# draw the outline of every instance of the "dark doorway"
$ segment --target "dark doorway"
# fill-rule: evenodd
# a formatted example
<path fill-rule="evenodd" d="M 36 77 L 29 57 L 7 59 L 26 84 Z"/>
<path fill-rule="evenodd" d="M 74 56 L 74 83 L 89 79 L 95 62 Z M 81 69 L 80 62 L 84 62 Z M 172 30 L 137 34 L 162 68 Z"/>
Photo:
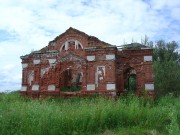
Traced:
<path fill-rule="evenodd" d="M 124 73 L 124 87 L 125 91 L 134 93 L 136 90 L 136 73 L 135 69 L 130 67 L 131 68 L 127 68 Z"/>
<path fill-rule="evenodd" d="M 69 88 L 71 87 L 72 71 L 71 69 L 68 69 L 64 71 L 63 74 L 63 78 L 62 82 L 63 80 L 63 85 L 61 86 Z"/>
<path fill-rule="evenodd" d="M 136 90 L 136 75 L 134 74 L 130 74 L 129 78 L 128 79 L 128 90 L 129 92 L 133 92 L 133 94 Z"/>
<path fill-rule="evenodd" d="M 61 90 L 64 91 L 68 91 L 70 92 L 75 91 L 79 91 L 81 87 L 81 83 L 80 81 L 81 77 L 81 73 L 79 73 L 75 70 L 71 69 L 68 69 L 64 71 L 61 75 L 61 81 L 60 79 L 61 86 Z"/>

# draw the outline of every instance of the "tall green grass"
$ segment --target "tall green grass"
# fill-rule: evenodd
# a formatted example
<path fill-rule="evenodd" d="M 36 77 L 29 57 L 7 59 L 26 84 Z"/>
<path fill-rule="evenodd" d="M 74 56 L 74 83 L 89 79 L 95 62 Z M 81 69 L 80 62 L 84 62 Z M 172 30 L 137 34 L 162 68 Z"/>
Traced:
<path fill-rule="evenodd" d="M 116 101 L 111 99 L 97 98 L 72 98 L 68 99 L 56 98 L 58 99 L 49 98 L 41 100 L 33 100 L 26 98 L 20 97 L 18 93 L 13 94 L 0 94 L 0 134 L 3 135 L 64 135 L 74 135 L 95 134 L 118 134 L 123 135 L 130 134 L 139 135 L 143 134 L 154 135 L 164 135 L 168 134 L 173 135 L 179 135 L 180 131 L 180 99 L 176 98 L 170 96 L 161 98 L 155 102 L 145 100 L 131 95 L 126 97 L 121 97 Z"/>

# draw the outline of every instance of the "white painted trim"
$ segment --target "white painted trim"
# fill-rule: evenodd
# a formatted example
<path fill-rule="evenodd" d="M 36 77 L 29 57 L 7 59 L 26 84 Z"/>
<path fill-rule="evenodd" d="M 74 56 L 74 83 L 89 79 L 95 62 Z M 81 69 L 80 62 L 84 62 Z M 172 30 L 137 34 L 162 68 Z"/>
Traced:
<path fill-rule="evenodd" d="M 52 64 L 56 62 L 56 59 L 48 59 L 49 63 Z"/>
<path fill-rule="evenodd" d="M 116 90 L 116 85 L 114 84 L 106 84 L 106 89 L 109 90 Z"/>
<path fill-rule="evenodd" d="M 23 69 L 28 67 L 28 63 L 23 63 L 22 66 Z"/>
<path fill-rule="evenodd" d="M 87 60 L 90 61 L 95 61 L 95 55 L 90 55 L 92 56 L 87 56 Z"/>
<path fill-rule="evenodd" d="M 39 85 L 36 84 L 32 86 L 32 90 L 34 91 L 38 91 L 39 89 Z"/>
<path fill-rule="evenodd" d="M 34 78 L 34 71 L 32 69 L 31 71 L 29 71 L 28 78 L 28 82 L 31 86 L 31 84 Z"/>
<path fill-rule="evenodd" d="M 144 56 L 144 62 L 148 61 L 152 61 L 152 56 Z"/>
<path fill-rule="evenodd" d="M 109 54 L 107 55 L 106 56 L 106 60 L 115 60 L 115 54 Z"/>
<path fill-rule="evenodd" d="M 42 61 L 39 59 L 35 59 L 34 61 L 33 59 L 33 64 L 38 64 Z"/>
<path fill-rule="evenodd" d="M 97 88 L 99 84 L 99 79 L 102 80 L 106 79 L 105 78 L 106 72 L 106 67 L 104 66 L 97 66 L 95 74 L 95 83 Z M 102 74 L 102 72 L 98 69 L 102 68 L 103 70 L 104 76 L 101 76 Z M 100 75 L 101 77 L 98 76 Z"/>
<path fill-rule="evenodd" d="M 41 77 L 43 77 L 43 76 L 47 71 L 48 73 L 49 67 L 45 68 L 41 68 Z"/>
<path fill-rule="evenodd" d="M 48 91 L 55 91 L 55 85 L 48 85 Z"/>
<path fill-rule="evenodd" d="M 145 84 L 145 90 L 148 90 L 146 91 L 150 90 L 154 90 L 154 84 Z"/>
<path fill-rule="evenodd" d="M 27 86 L 22 86 L 21 89 L 21 91 L 27 91 Z"/>
<path fill-rule="evenodd" d="M 95 90 L 95 84 L 87 84 L 87 90 Z"/>

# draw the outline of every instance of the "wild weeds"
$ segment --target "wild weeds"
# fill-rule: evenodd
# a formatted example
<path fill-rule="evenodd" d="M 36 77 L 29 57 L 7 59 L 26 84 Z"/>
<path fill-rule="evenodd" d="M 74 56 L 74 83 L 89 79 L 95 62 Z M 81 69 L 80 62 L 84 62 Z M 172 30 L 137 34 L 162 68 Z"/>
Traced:
<path fill-rule="evenodd" d="M 46 134 L 51 135 L 62 134 L 99 134 L 103 133 L 107 131 L 117 132 L 121 132 L 123 134 L 155 134 L 153 133 L 170 134 L 179 133 L 180 119 L 180 112 L 176 110 L 180 110 L 180 106 L 179 99 L 172 97 L 166 97 L 162 98 L 154 103 L 135 96 L 130 95 L 125 98 L 121 97 L 116 101 L 108 99 L 100 98 L 76 98 L 64 99 L 60 98 L 56 99 L 48 98 L 45 100 L 32 100 L 20 97 L 18 94 L 0 94 L 0 135 L 16 134 L 37 135 Z"/>

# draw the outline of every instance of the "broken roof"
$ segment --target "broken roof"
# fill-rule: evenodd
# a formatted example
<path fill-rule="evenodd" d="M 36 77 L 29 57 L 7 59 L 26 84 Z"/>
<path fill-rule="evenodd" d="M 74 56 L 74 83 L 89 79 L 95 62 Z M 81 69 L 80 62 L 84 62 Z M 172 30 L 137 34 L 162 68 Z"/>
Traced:
<path fill-rule="evenodd" d="M 130 43 L 132 44 L 127 44 L 120 46 L 117 47 L 120 49 L 124 49 L 122 50 L 130 49 L 128 50 L 135 49 L 151 49 L 151 48 L 145 45 L 138 43 Z"/>

